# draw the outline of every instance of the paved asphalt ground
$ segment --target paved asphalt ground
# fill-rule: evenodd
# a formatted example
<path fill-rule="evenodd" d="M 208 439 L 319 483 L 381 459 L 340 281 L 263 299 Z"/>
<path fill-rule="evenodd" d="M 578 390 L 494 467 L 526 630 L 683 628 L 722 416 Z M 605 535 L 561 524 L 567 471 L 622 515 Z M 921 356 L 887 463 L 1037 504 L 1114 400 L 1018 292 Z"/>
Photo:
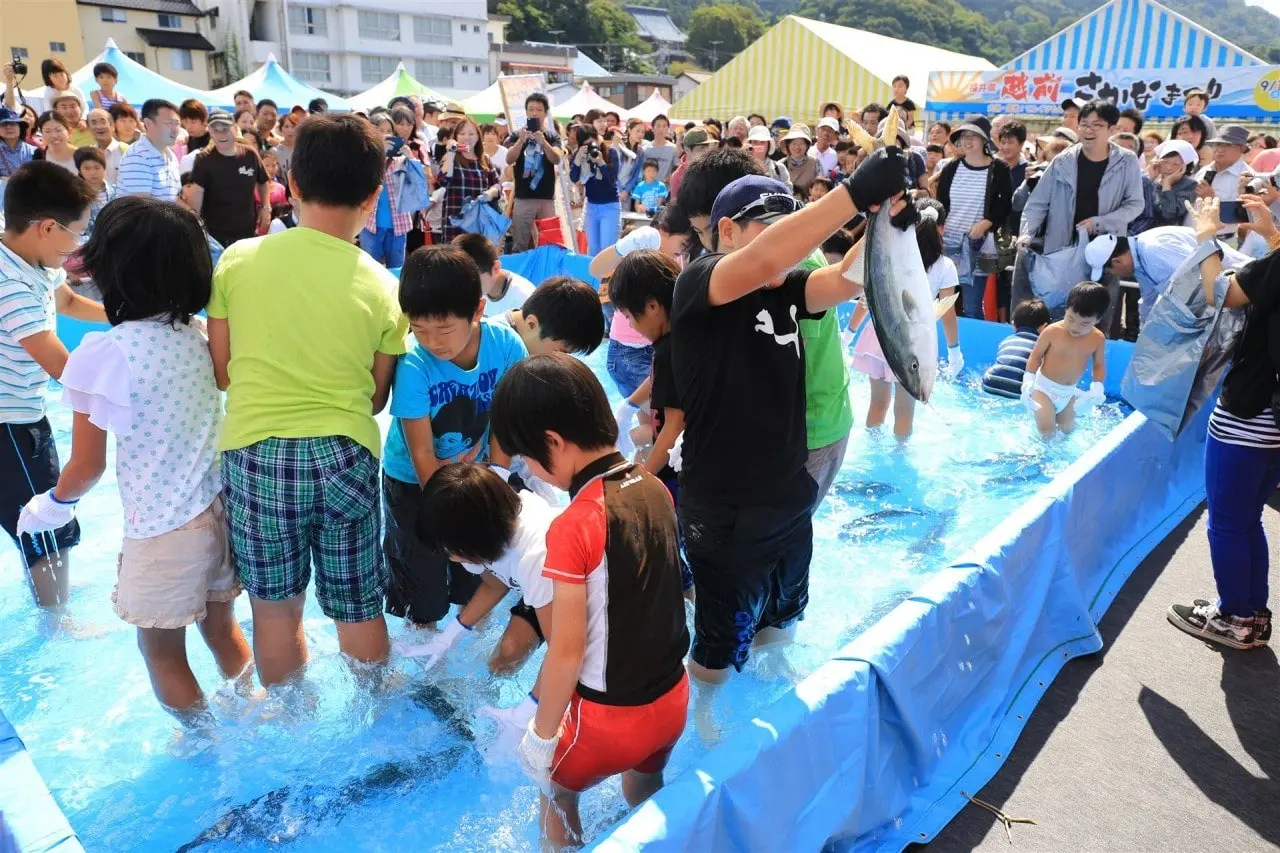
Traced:
<path fill-rule="evenodd" d="M 1174 629 L 1164 618 L 1168 604 L 1214 597 L 1203 504 L 1139 566 L 1099 626 L 1106 645 L 1098 654 L 1069 662 L 1041 702 L 1001 771 L 977 796 L 1013 817 L 1034 818 L 1038 825 L 1013 824 L 1012 848 L 1003 827 L 990 812 L 969 804 L 928 847 L 929 851 L 1162 851 L 1280 851 L 1280 669 L 1275 651 L 1265 648 L 1246 651 L 1219 650 Z M 1263 514 L 1270 547 L 1272 600 L 1280 590 L 1280 493 Z"/>

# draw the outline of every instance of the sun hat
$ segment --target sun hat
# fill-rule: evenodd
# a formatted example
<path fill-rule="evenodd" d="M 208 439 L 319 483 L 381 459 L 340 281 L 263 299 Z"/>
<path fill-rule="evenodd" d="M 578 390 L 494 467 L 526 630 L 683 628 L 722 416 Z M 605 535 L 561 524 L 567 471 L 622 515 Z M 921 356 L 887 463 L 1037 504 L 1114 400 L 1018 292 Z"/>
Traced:
<path fill-rule="evenodd" d="M 1084 253 L 1085 259 L 1091 270 L 1091 280 L 1100 282 L 1105 266 L 1110 260 L 1118 243 L 1116 235 L 1110 234 L 1102 234 L 1091 239 L 1087 245 Z"/>
<path fill-rule="evenodd" d="M 1154 154 L 1158 158 L 1163 158 L 1172 154 L 1179 155 L 1185 166 L 1198 162 L 1198 154 L 1195 148 L 1186 140 L 1178 139 L 1168 139 L 1156 146 Z"/>
<path fill-rule="evenodd" d="M 903 147 L 910 147 L 912 143 L 910 133 L 899 120 L 897 127 L 896 137 Z M 883 138 L 888 119 L 886 118 L 879 122 L 875 136 L 877 140 Z"/>
<path fill-rule="evenodd" d="M 760 175 L 747 175 L 734 180 L 723 188 L 714 201 L 711 214 L 712 228 L 723 218 L 734 220 L 744 219 L 770 224 L 800 209 L 801 204 L 787 186 L 780 181 Z"/>
<path fill-rule="evenodd" d="M 840 126 L 838 121 L 833 117 L 824 117 L 818 122 L 817 127 L 820 129 L 825 127 L 833 131 L 838 135 L 840 132 Z"/>
<path fill-rule="evenodd" d="M 56 107 L 57 103 L 64 100 L 75 100 L 83 106 L 83 102 L 80 95 L 76 92 L 71 90 L 63 90 L 55 93 L 49 103 L 51 108 Z"/>
<path fill-rule="evenodd" d="M 811 146 L 813 141 L 808 126 L 802 123 L 796 123 L 790 127 L 789 131 L 779 141 L 785 144 L 797 139 L 801 139 Z"/>
<path fill-rule="evenodd" d="M 982 138 L 986 146 L 992 146 L 990 135 L 991 124 L 984 116 L 976 115 L 968 118 L 953 130 L 949 137 L 951 144 L 958 144 L 961 135 L 966 132 L 975 134 Z"/>
<path fill-rule="evenodd" d="M 18 112 L 6 106 L 0 105 L 0 124 L 18 124 L 22 130 L 23 136 L 28 132 L 27 123 Z"/>
<path fill-rule="evenodd" d="M 1222 144 L 1248 147 L 1249 130 L 1242 125 L 1234 124 L 1223 125 L 1215 137 L 1206 142 L 1210 145 Z"/>

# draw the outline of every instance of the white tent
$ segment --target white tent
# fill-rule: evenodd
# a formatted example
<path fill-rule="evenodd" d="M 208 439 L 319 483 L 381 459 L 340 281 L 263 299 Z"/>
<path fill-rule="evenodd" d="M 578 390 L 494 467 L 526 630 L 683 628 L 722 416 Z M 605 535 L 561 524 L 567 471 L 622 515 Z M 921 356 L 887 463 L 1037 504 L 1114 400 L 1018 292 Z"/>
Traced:
<path fill-rule="evenodd" d="M 379 106 L 386 106 L 392 98 L 403 96 L 416 95 L 425 100 L 446 100 L 443 96 L 414 79 L 407 71 L 403 62 L 397 65 L 394 72 L 381 82 L 364 91 L 348 98 L 354 108 L 367 110 Z"/>
<path fill-rule="evenodd" d="M 631 118 L 639 118 L 646 122 L 651 123 L 658 114 L 670 116 L 672 104 L 667 101 L 656 88 L 646 100 L 629 111 Z"/>
<path fill-rule="evenodd" d="M 490 120 L 498 114 L 504 112 L 504 107 L 497 80 L 485 89 L 459 102 L 468 115 L 481 117 Z"/>
<path fill-rule="evenodd" d="M 273 55 L 269 55 L 266 63 L 242 79 L 207 93 L 206 103 L 216 106 L 227 107 L 233 105 L 235 92 L 242 89 L 252 93 L 256 100 L 268 98 L 274 101 L 282 114 L 296 105 L 306 107 L 312 99 L 321 98 L 326 101 L 330 111 L 347 112 L 351 110 L 350 102 L 346 99 L 311 86 L 290 75 L 277 61 Z"/>
<path fill-rule="evenodd" d="M 567 120 L 578 114 L 584 114 L 593 108 L 606 112 L 612 111 L 617 113 L 624 122 L 630 117 L 630 112 L 602 97 L 589 84 L 584 83 L 577 93 L 567 100 L 553 107 L 552 114 L 556 119 Z"/>

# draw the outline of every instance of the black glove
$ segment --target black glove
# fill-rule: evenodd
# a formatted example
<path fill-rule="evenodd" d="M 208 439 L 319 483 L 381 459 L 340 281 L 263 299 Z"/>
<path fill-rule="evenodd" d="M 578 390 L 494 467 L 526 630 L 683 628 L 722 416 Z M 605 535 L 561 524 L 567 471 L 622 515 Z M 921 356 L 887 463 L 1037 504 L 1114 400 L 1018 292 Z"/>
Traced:
<path fill-rule="evenodd" d="M 920 221 L 920 217 L 919 210 L 910 197 L 905 199 L 905 206 L 903 210 L 891 217 L 890 221 L 891 225 L 904 230 Z"/>
<path fill-rule="evenodd" d="M 879 205 L 907 189 L 905 177 L 906 163 L 902 149 L 895 146 L 889 146 L 877 150 L 867 157 L 854 173 L 842 182 L 858 211 L 865 212 L 873 205 Z"/>

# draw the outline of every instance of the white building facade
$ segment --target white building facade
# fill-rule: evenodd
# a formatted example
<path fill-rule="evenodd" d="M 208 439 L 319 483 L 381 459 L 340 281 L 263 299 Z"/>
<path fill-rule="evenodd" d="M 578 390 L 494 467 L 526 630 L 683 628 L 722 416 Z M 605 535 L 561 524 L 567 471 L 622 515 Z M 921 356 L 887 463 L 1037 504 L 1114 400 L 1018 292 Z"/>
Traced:
<path fill-rule="evenodd" d="M 491 84 L 489 54 L 490 30 L 485 0 L 196 0 L 204 9 L 215 10 L 213 42 L 220 52 L 213 60 L 217 86 L 229 83 L 263 64 L 273 54 L 298 79 L 325 90 L 344 95 L 362 91 L 390 76 L 400 61 L 413 76 L 428 87 L 478 91 Z"/>

